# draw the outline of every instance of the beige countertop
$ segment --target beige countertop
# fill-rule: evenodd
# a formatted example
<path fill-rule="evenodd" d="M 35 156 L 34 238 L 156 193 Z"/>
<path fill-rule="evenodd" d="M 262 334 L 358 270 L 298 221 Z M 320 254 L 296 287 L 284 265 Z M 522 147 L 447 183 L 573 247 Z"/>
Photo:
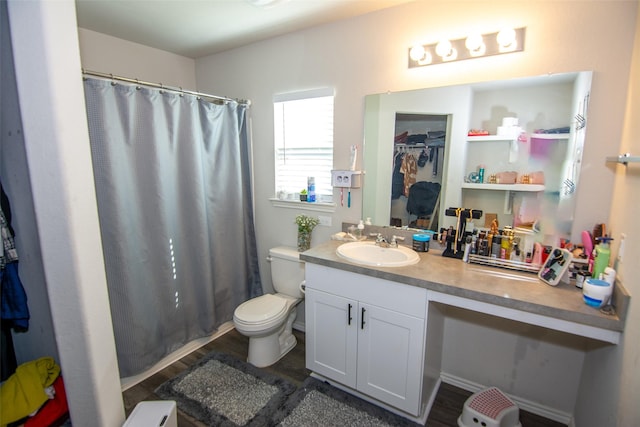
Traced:
<path fill-rule="evenodd" d="M 404 267 L 371 267 L 354 264 L 336 255 L 336 247 L 346 242 L 330 241 L 314 247 L 300 254 L 300 258 L 307 262 L 423 288 L 441 293 L 562 320 L 618 332 L 623 332 L 629 299 L 629 295 L 620 283 L 616 283 L 614 294 L 615 315 L 608 315 L 595 308 L 588 306 L 583 302 L 581 290 L 572 285 L 561 283 L 555 287 L 546 284 L 538 279 L 535 274 L 518 272 L 499 268 L 467 263 L 457 259 L 443 257 L 437 249 L 424 253 L 419 253 L 421 259 L 419 263 Z"/>

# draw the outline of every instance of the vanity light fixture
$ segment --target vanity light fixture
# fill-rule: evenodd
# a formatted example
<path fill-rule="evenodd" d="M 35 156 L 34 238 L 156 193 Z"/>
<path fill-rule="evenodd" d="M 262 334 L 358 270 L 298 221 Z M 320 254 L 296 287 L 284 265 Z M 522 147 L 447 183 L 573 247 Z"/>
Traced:
<path fill-rule="evenodd" d="M 525 27 L 521 28 L 505 28 L 498 32 L 482 34 L 474 33 L 465 38 L 451 40 L 445 39 L 433 44 L 414 45 L 409 49 L 408 66 L 412 68 L 474 58 L 524 51 Z"/>

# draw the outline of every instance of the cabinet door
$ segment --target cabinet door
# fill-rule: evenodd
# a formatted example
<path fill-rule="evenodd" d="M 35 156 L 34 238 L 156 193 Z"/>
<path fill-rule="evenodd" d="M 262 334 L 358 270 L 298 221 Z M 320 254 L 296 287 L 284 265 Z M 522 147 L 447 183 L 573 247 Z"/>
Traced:
<path fill-rule="evenodd" d="M 424 327 L 424 320 L 376 306 L 360 303 L 358 314 L 358 344 L 357 389 L 361 392 L 414 415 L 419 415 L 423 369 Z"/>
<path fill-rule="evenodd" d="M 306 368 L 352 388 L 356 388 L 357 326 L 357 302 L 346 298 L 313 289 L 307 288 L 305 296 L 306 336 Z"/>

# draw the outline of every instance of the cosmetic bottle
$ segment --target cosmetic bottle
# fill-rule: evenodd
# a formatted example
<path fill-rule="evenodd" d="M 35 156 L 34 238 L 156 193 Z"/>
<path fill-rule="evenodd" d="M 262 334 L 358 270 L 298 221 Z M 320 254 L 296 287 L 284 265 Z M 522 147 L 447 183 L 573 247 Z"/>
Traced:
<path fill-rule="evenodd" d="M 541 265 L 541 267 L 543 263 L 542 256 L 543 249 L 542 246 L 539 242 L 535 242 L 534 245 L 534 249 L 532 261 L 532 264 Z"/>
<path fill-rule="evenodd" d="M 364 234 L 365 225 L 364 224 L 363 220 L 360 220 L 357 226 L 356 237 L 359 239 L 361 239 Z"/>
<path fill-rule="evenodd" d="M 500 258 L 503 259 L 509 260 L 510 258 L 511 250 L 510 239 L 512 239 L 511 236 L 507 235 L 503 235 L 501 242 L 500 253 Z"/>
<path fill-rule="evenodd" d="M 308 177 L 307 200 L 307 202 L 315 202 L 316 200 L 315 185 L 315 178 L 313 177 Z"/>
<path fill-rule="evenodd" d="M 484 183 L 485 166 L 481 164 L 478 168 L 478 182 L 480 183 Z"/>
<path fill-rule="evenodd" d="M 470 236 L 467 236 L 465 241 L 463 257 L 463 262 L 469 262 L 469 257 L 472 240 Z"/>
<path fill-rule="evenodd" d="M 610 258 L 610 251 L 609 242 L 614 239 L 609 237 L 605 236 L 604 237 L 596 238 L 596 240 L 600 242 L 596 247 L 595 250 L 596 253 L 593 268 L 593 272 L 592 277 L 598 279 L 599 279 L 601 274 L 603 274 L 605 270 L 608 266 Z"/>
<path fill-rule="evenodd" d="M 491 249 L 491 254 L 490 254 L 492 258 L 500 258 L 500 252 L 502 240 L 503 236 L 499 235 L 497 235 L 493 237 L 493 239 Z"/>

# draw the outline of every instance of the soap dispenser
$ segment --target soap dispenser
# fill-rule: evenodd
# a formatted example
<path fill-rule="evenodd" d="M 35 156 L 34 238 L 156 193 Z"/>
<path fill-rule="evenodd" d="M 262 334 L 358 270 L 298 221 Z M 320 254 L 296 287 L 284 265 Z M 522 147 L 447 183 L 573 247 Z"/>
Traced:
<path fill-rule="evenodd" d="M 362 239 L 362 238 L 364 234 L 364 230 L 365 226 L 363 220 L 360 220 L 357 226 L 357 229 L 356 236 L 359 240 Z"/>

